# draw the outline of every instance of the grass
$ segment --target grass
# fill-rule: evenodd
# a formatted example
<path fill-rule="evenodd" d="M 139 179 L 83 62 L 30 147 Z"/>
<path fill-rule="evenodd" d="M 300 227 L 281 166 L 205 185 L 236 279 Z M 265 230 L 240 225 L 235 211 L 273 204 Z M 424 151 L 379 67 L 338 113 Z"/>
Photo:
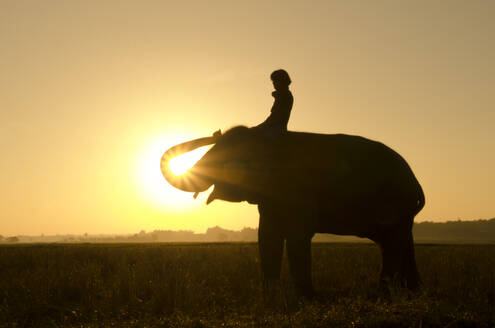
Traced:
<path fill-rule="evenodd" d="M 0 247 L 0 327 L 330 327 L 495 327 L 495 245 L 416 245 L 418 266 L 425 286 L 419 293 L 411 294 L 401 289 L 392 289 L 391 297 L 385 299 L 376 291 L 380 266 L 379 248 L 372 244 L 313 244 L 313 278 L 318 295 L 314 301 L 306 302 L 295 297 L 285 260 L 281 282 L 280 295 L 268 303 L 261 298 L 261 277 L 256 243 L 222 243 L 218 244 L 125 244 L 21 245 Z"/>

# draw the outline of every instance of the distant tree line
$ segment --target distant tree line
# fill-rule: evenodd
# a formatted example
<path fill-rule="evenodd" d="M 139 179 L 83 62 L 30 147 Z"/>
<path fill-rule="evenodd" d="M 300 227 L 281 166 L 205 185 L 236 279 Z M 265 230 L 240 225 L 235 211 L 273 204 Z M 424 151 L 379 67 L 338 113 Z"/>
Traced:
<path fill-rule="evenodd" d="M 443 223 L 429 222 L 422 222 L 414 225 L 413 232 L 416 240 L 431 241 L 467 242 L 491 242 L 495 243 L 495 218 L 488 220 L 464 221 L 459 220 L 455 221 L 448 221 Z"/>
<path fill-rule="evenodd" d="M 20 242 L 54 242 L 77 243 L 81 242 L 104 243 L 147 242 L 256 242 L 258 238 L 258 229 L 246 227 L 239 231 L 229 230 L 217 226 L 207 229 L 206 233 L 197 233 L 187 230 L 158 230 L 147 232 L 143 230 L 136 234 L 124 235 L 85 235 L 27 236 L 17 236 L 5 237 L 0 235 L 0 243 L 9 244 Z M 495 218 L 489 220 L 433 222 L 414 223 L 413 233 L 416 242 L 449 243 L 495 243 Z M 312 241 L 317 242 L 369 242 L 368 239 L 351 236 L 341 236 L 329 234 L 316 234 Z"/>

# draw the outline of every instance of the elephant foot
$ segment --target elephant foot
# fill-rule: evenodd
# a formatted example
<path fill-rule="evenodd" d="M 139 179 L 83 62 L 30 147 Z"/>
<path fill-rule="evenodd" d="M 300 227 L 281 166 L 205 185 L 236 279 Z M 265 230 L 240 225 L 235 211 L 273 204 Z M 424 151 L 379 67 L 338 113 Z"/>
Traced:
<path fill-rule="evenodd" d="M 381 279 L 378 288 L 376 296 L 384 301 L 389 302 L 393 302 L 399 299 L 413 299 L 419 297 L 423 292 L 421 283 L 416 284 L 411 286 L 407 280 L 393 279 Z"/>
<path fill-rule="evenodd" d="M 287 306 L 287 301 L 284 288 L 283 290 L 280 280 L 276 279 L 271 279 L 269 280 L 264 280 L 263 283 L 262 297 L 263 309 L 270 311 L 283 311 Z"/>
<path fill-rule="evenodd" d="M 280 280 L 278 279 L 265 279 L 263 282 L 263 295 L 264 299 L 268 300 L 272 300 L 279 296 L 280 292 Z"/>
<path fill-rule="evenodd" d="M 313 287 L 311 283 L 295 283 L 295 288 L 297 297 L 306 299 L 307 300 L 313 300 L 315 296 L 315 293 Z"/>

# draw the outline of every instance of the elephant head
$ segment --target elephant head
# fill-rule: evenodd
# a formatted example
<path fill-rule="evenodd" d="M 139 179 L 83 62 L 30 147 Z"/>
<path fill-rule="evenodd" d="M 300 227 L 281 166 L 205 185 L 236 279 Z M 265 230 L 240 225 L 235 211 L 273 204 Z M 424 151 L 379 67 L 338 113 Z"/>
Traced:
<path fill-rule="evenodd" d="M 234 202 L 248 201 L 252 203 L 256 203 L 255 188 L 249 181 L 249 177 L 254 178 L 255 172 L 252 165 L 255 161 L 253 157 L 253 142 L 245 136 L 250 133 L 247 127 L 240 126 L 231 129 L 222 135 L 217 131 L 213 136 L 196 139 L 176 145 L 166 151 L 161 160 L 161 170 L 166 180 L 173 186 L 183 191 L 198 193 L 205 191 L 213 185 L 215 186 L 207 201 L 207 205 L 215 199 L 219 199 Z M 175 157 L 203 146 L 215 144 L 186 174 L 179 176 L 174 175 L 169 168 L 169 161 Z"/>

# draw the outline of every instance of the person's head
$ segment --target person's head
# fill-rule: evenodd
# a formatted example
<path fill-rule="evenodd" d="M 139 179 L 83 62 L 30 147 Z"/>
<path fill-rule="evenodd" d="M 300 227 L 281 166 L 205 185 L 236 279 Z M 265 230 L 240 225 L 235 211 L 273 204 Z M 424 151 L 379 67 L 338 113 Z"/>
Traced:
<path fill-rule="evenodd" d="M 288 74 L 285 70 L 281 69 L 279 69 L 271 73 L 270 77 L 276 90 L 287 89 L 290 84 L 291 84 L 291 80 Z"/>

